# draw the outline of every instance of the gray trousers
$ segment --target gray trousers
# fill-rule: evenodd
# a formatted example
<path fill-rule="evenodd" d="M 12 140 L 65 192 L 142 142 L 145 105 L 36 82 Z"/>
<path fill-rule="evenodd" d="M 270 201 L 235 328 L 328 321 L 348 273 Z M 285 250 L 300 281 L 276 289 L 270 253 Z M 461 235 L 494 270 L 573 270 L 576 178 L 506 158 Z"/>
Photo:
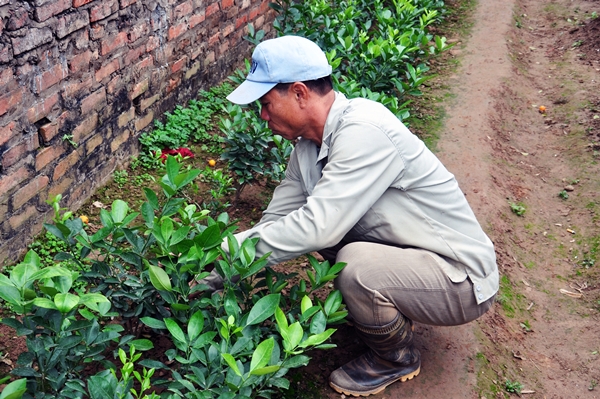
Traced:
<path fill-rule="evenodd" d="M 412 248 L 402 248 L 367 242 L 354 242 L 344 246 L 338 251 L 330 249 L 319 252 L 327 259 L 332 260 L 334 253 L 336 261 L 348 263 L 335 281 L 336 288 L 340 290 L 352 318 L 358 323 L 368 326 L 382 326 L 391 322 L 400 313 L 410 319 L 424 324 L 444 326 L 460 325 L 476 319 L 485 313 L 493 303 L 494 297 L 478 305 L 474 295 L 472 282 L 468 279 L 456 284 L 449 279 L 440 266 L 445 260 L 436 254 L 425 250 Z"/>

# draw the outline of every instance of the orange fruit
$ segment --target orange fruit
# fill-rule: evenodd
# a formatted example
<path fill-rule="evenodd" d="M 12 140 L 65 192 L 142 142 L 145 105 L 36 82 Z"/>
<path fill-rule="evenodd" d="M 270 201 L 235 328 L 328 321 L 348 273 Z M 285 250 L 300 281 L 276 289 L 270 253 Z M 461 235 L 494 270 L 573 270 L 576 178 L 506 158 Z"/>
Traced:
<path fill-rule="evenodd" d="M 89 218 L 86 216 L 85 215 L 82 215 L 78 217 L 82 220 L 82 221 L 85 225 L 86 224 L 89 222 Z"/>
<path fill-rule="evenodd" d="M 539 107 L 539 112 L 541 113 L 545 113 L 546 111 L 546 107 L 542 105 L 540 106 Z"/>
<path fill-rule="evenodd" d="M 214 167 L 216 165 L 216 161 L 214 159 L 210 159 L 208 162 L 208 165 L 212 167 Z"/>

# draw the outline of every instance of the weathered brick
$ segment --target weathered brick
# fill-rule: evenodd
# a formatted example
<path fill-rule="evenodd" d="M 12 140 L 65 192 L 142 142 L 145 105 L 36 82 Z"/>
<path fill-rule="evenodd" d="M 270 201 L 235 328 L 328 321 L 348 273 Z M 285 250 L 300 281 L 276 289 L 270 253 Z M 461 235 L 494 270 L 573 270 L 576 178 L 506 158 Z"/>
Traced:
<path fill-rule="evenodd" d="M 52 110 L 54 106 L 58 103 L 59 97 L 58 93 L 54 93 L 46 98 L 41 99 L 34 104 L 27 112 L 27 117 L 30 123 L 34 123 L 47 116 Z"/>
<path fill-rule="evenodd" d="M 78 151 L 73 151 L 66 157 L 58 163 L 54 169 L 53 178 L 53 182 L 57 181 L 65 174 L 67 170 L 71 169 L 77 162 L 79 158 L 79 154 Z"/>
<path fill-rule="evenodd" d="M 170 41 L 178 37 L 184 33 L 186 32 L 188 27 L 186 22 L 183 22 L 176 25 L 170 27 L 168 31 L 168 40 Z"/>
<path fill-rule="evenodd" d="M 58 133 L 68 118 L 70 112 L 65 111 L 55 120 L 51 122 L 40 127 L 38 131 L 44 143 L 49 143 Z"/>
<path fill-rule="evenodd" d="M 9 219 L 9 223 L 12 228 L 16 230 L 17 229 L 34 216 L 38 214 L 38 212 L 35 206 L 28 206 L 25 210 L 20 213 L 13 216 Z"/>
<path fill-rule="evenodd" d="M 149 52 L 150 52 L 159 47 L 160 43 L 160 39 L 159 38 L 155 36 L 151 36 L 148 41 L 146 45 L 146 51 Z"/>
<path fill-rule="evenodd" d="M 127 33 L 123 31 L 117 34 L 107 38 L 101 42 L 101 55 L 106 55 L 115 50 L 124 46 L 127 42 Z"/>
<path fill-rule="evenodd" d="M 139 39 L 146 36 L 149 32 L 149 27 L 148 23 L 144 22 L 139 24 L 132 27 L 128 34 L 128 38 L 129 42 L 134 42 Z"/>
<path fill-rule="evenodd" d="M 72 0 L 55 0 L 42 6 L 35 8 L 35 16 L 37 21 L 41 22 L 46 20 L 53 16 L 58 14 L 70 8 L 72 4 Z"/>
<path fill-rule="evenodd" d="M 93 152 L 104 140 L 103 136 L 100 134 L 96 134 L 89 139 L 86 144 L 86 153 L 89 154 Z"/>
<path fill-rule="evenodd" d="M 218 3 L 214 3 L 206 7 L 205 15 L 208 17 L 217 12 L 218 10 L 219 12 L 219 5 Z"/>
<path fill-rule="evenodd" d="M 73 7 L 80 7 L 93 1 L 95 0 L 73 0 Z"/>
<path fill-rule="evenodd" d="M 176 6 L 173 10 L 173 20 L 179 20 L 187 16 L 192 13 L 193 9 L 193 6 L 191 0 L 189 0 Z"/>
<path fill-rule="evenodd" d="M 120 64 L 119 59 L 116 59 L 116 58 L 111 61 L 105 65 L 100 68 L 95 74 L 96 80 L 98 82 L 100 82 L 114 72 L 120 69 Z"/>
<path fill-rule="evenodd" d="M 59 39 L 61 39 L 73 32 L 89 25 L 89 14 L 84 11 L 79 11 L 69 14 L 68 14 L 59 18 L 57 23 L 56 34 Z"/>
<path fill-rule="evenodd" d="M 8 140 L 12 137 L 14 128 L 16 127 L 16 122 L 14 121 L 10 121 L 6 126 L 2 127 L 0 127 L 0 146 L 4 145 Z"/>
<path fill-rule="evenodd" d="M 31 176 L 31 174 L 25 166 L 23 166 L 18 169 L 10 173 L 5 172 L 0 178 L 0 199 L 5 198 L 11 189 L 12 189 Z"/>
<path fill-rule="evenodd" d="M 188 57 L 186 56 L 183 57 L 173 63 L 171 67 L 171 73 L 174 73 L 172 74 L 179 72 L 186 64 Z"/>
<path fill-rule="evenodd" d="M 98 114 L 94 112 L 93 114 L 88 117 L 77 126 L 72 132 L 74 142 L 79 143 L 83 141 L 94 131 L 97 126 L 98 122 Z"/>
<path fill-rule="evenodd" d="M 221 35 L 221 34 L 222 33 L 218 32 L 216 33 L 210 37 L 208 42 L 210 46 L 211 46 L 219 42 Z"/>
<path fill-rule="evenodd" d="M 20 208 L 27 202 L 41 191 L 48 186 L 49 180 L 48 176 L 42 175 L 38 175 L 31 181 L 23 187 L 16 191 L 13 197 L 12 201 L 14 210 Z"/>
<path fill-rule="evenodd" d="M 233 24 L 229 24 L 222 28 L 223 37 L 227 37 L 230 34 L 235 31 L 235 28 Z"/>
<path fill-rule="evenodd" d="M 14 81 L 14 74 L 12 68 L 8 67 L 5 67 L 0 70 L 0 86 L 4 86 Z"/>
<path fill-rule="evenodd" d="M 93 22 L 101 20 L 109 16 L 114 13 L 116 13 L 119 9 L 119 5 L 117 0 L 107 0 L 100 2 L 100 4 L 96 6 L 91 7 L 90 12 L 90 22 Z"/>
<path fill-rule="evenodd" d="M 234 0 L 221 0 L 221 9 L 224 10 L 228 8 L 233 6 L 234 4 Z"/>
<path fill-rule="evenodd" d="M 153 65 L 153 57 L 150 55 L 137 62 L 134 67 L 134 72 L 139 73 L 143 70 Z"/>
<path fill-rule="evenodd" d="M 17 90 L 14 90 L 5 95 L 0 98 L 0 116 L 6 113 L 20 103 L 22 99 L 22 89 L 18 88 Z"/>
<path fill-rule="evenodd" d="M 6 26 L 7 30 L 12 31 L 17 30 L 23 27 L 29 22 L 29 18 L 28 13 L 26 9 L 22 7 L 15 8 L 17 9 L 9 11 L 9 15 L 8 22 Z"/>
<path fill-rule="evenodd" d="M 132 4 L 133 4 L 138 0 L 120 0 L 120 8 L 123 9 L 131 5 Z"/>
<path fill-rule="evenodd" d="M 39 138 L 37 134 L 33 134 L 25 137 L 17 144 L 13 146 L 7 150 L 2 154 L 2 165 L 4 169 L 8 168 L 26 157 L 27 154 L 35 150 L 39 147 Z"/>
<path fill-rule="evenodd" d="M 125 84 L 123 80 L 122 76 L 117 74 L 106 84 L 107 94 L 111 95 L 117 93 Z"/>
<path fill-rule="evenodd" d="M 152 122 L 154 117 L 153 112 L 154 111 L 150 111 L 144 117 L 140 118 L 135 121 L 135 128 L 137 132 L 140 132 Z"/>
<path fill-rule="evenodd" d="M 100 24 L 92 24 L 90 28 L 90 36 L 92 40 L 96 40 L 100 39 L 104 37 L 106 32 L 104 26 Z"/>
<path fill-rule="evenodd" d="M 91 111 L 96 110 L 106 103 L 106 89 L 103 87 L 88 96 L 81 101 L 81 115 L 87 115 Z"/>
<path fill-rule="evenodd" d="M 205 20 L 205 12 L 206 11 L 202 10 L 197 13 L 193 15 L 189 18 L 189 25 L 190 29 L 192 29 L 196 26 L 201 23 Z"/>
<path fill-rule="evenodd" d="M 175 90 L 180 85 L 181 81 L 181 79 L 179 78 L 170 78 L 166 88 L 166 93 L 168 94 Z"/>
<path fill-rule="evenodd" d="M 111 141 L 111 145 L 110 143 L 112 153 L 116 152 L 122 144 L 126 142 L 129 138 L 130 136 L 130 132 L 129 130 L 125 130 Z"/>
<path fill-rule="evenodd" d="M 134 85 L 132 90 L 131 91 L 130 95 L 130 99 L 134 99 L 148 90 L 149 86 L 149 82 L 148 78 L 147 78 L 142 81 Z"/>
<path fill-rule="evenodd" d="M 11 60 L 13 59 L 13 55 L 11 51 L 11 49 L 9 45 L 5 45 L 0 43 L 0 63 L 7 63 Z"/>
<path fill-rule="evenodd" d="M 20 36 L 12 37 L 11 39 L 14 55 L 20 54 L 35 48 L 41 45 L 51 42 L 53 37 L 51 28 L 41 28 L 25 27 L 16 33 Z"/>
<path fill-rule="evenodd" d="M 59 194 L 63 194 L 72 186 L 73 180 L 72 178 L 66 177 L 65 178 L 61 180 L 58 182 L 54 182 L 54 183 L 50 188 L 48 192 L 48 196 L 47 200 L 51 200 Z"/>
<path fill-rule="evenodd" d="M 236 19 L 235 26 L 235 28 L 236 30 L 243 26 L 247 25 L 248 21 L 248 17 L 245 13 L 244 15 Z"/>
<path fill-rule="evenodd" d="M 143 45 L 137 47 L 137 48 L 130 50 L 125 57 L 124 61 L 124 65 L 128 65 L 139 59 L 142 55 L 146 53 L 146 49 L 144 44 L 141 44 Z"/>
<path fill-rule="evenodd" d="M 198 61 L 194 63 L 191 68 L 186 71 L 185 76 L 186 81 L 195 75 L 196 75 L 200 68 L 200 61 L 199 63 Z"/>
<path fill-rule="evenodd" d="M 63 145 L 56 145 L 41 149 L 36 155 L 35 166 L 37 171 L 41 170 L 52 161 L 57 159 L 63 154 L 65 150 Z"/>
<path fill-rule="evenodd" d="M 120 115 L 119 116 L 117 122 L 118 127 L 121 128 L 125 127 L 129 122 L 135 118 L 135 108 L 131 107 L 128 111 L 124 112 Z"/>
<path fill-rule="evenodd" d="M 63 86 L 63 98 L 67 98 L 76 97 L 80 91 L 84 90 L 89 91 L 93 84 L 93 78 L 89 75 L 82 77 L 81 80 L 77 79 L 72 79 L 66 82 Z"/>
<path fill-rule="evenodd" d="M 89 50 L 87 50 L 82 53 L 76 55 L 72 57 L 69 63 L 69 68 L 72 73 L 76 73 L 81 71 L 85 71 L 89 70 L 90 66 L 90 62 L 92 57 L 92 52 Z"/>
<path fill-rule="evenodd" d="M 62 63 L 58 63 L 49 70 L 44 72 L 41 74 L 34 77 L 34 81 L 33 83 L 35 92 L 40 93 L 62 80 L 68 76 L 68 71 L 66 67 L 64 67 Z"/>
<path fill-rule="evenodd" d="M 142 112 L 144 111 L 155 103 L 159 100 L 161 96 L 160 94 L 158 94 L 146 99 L 142 99 L 140 102 L 140 109 Z"/>

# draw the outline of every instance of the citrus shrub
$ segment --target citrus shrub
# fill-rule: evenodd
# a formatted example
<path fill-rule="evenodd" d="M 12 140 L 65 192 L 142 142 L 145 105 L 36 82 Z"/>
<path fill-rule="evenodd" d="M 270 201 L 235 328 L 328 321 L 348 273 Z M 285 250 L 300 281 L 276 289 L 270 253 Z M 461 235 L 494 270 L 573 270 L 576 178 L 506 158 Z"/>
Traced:
<path fill-rule="evenodd" d="M 236 227 L 224 213 L 212 219 L 207 211 L 187 203 L 176 195 L 202 173 L 198 169 L 184 168 L 171 156 L 165 162 L 166 173 L 160 180 L 161 194 L 145 188 L 146 200 L 136 212 L 124 200 L 115 200 L 110 208 L 100 210 L 101 227 L 92 233 L 82 220 L 60 207 L 56 199 L 52 204 L 55 214 L 53 222 L 44 227 L 67 245 L 67 250 L 56 255 L 57 266 L 41 267 L 37 255 L 33 251 L 7 275 L 0 274 L 0 297 L 13 308 L 17 316 L 1 320 L 27 339 L 28 351 L 20 356 L 13 375 L 26 379 L 26 391 L 19 397 L 23 384 L 11 385 L 18 398 L 240 398 L 269 397 L 277 391 L 289 388 L 288 370 L 308 364 L 307 350 L 332 348 L 327 341 L 335 331 L 330 325 L 343 322 L 346 315 L 339 291 L 328 292 L 324 301 L 314 295 L 314 291 L 322 288 L 338 275 L 345 264 L 320 263 L 310 255 L 309 282 L 296 279 L 296 274 L 283 274 L 266 267 L 268 255 L 256 258 L 256 238 L 239 243 L 232 236 Z M 138 337 L 142 335 L 165 336 L 172 344 L 161 359 L 144 358 L 144 352 L 153 348 L 153 340 Z M 205 282 L 210 267 L 222 280 L 222 289 L 214 292 Z M 84 282 L 88 290 L 81 294 L 73 293 L 73 282 Z M 85 373 L 85 366 L 93 366 L 103 370 L 91 377 Z M 120 358 L 122 365 L 119 370 L 111 358 Z M 154 371 L 158 369 L 167 371 L 160 379 Z"/>

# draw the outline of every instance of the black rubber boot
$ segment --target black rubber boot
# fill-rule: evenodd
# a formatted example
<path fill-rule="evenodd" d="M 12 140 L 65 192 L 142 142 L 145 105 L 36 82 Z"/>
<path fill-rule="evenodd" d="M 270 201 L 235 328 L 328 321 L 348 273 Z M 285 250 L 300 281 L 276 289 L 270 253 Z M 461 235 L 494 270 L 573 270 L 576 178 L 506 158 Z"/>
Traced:
<path fill-rule="evenodd" d="M 358 333 L 370 349 L 367 353 L 351 361 L 333 372 L 329 379 L 330 386 L 338 392 L 346 395 L 363 396 L 379 393 L 391 384 L 399 380 L 404 382 L 418 375 L 420 371 L 420 354 L 413 344 L 413 330 L 412 321 L 399 314 L 396 319 L 387 325 L 380 327 L 365 326 L 355 322 L 354 323 Z"/>

